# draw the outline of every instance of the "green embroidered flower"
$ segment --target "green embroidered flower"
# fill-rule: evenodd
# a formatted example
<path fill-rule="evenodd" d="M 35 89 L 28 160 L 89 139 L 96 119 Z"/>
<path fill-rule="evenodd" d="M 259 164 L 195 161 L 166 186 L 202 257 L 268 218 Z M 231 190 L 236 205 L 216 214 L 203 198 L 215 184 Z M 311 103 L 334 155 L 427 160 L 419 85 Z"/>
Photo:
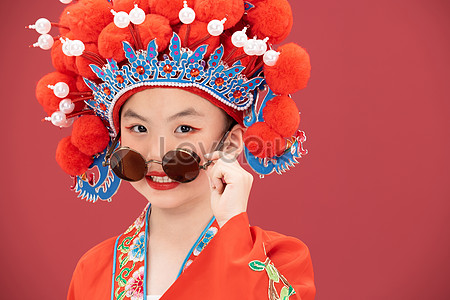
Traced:
<path fill-rule="evenodd" d="M 278 299 L 283 300 L 289 300 L 291 295 L 295 294 L 295 290 L 293 288 L 288 282 L 284 276 L 282 276 L 270 260 L 268 257 L 265 262 L 260 261 L 256 260 L 252 261 L 248 264 L 251 270 L 259 272 L 265 270 L 269 278 L 269 296 L 270 300 L 274 300 Z M 280 283 L 280 279 L 284 286 L 281 289 L 279 297 L 275 288 L 275 283 Z"/>
<path fill-rule="evenodd" d="M 266 271 L 268 275 L 269 279 L 273 280 L 274 282 L 278 283 L 280 278 L 277 270 L 272 264 L 270 264 L 266 266 Z"/>
<path fill-rule="evenodd" d="M 285 286 L 281 289 L 280 294 L 280 300 L 288 300 L 291 295 L 295 294 L 295 292 L 292 286 L 287 287 Z"/>
<path fill-rule="evenodd" d="M 257 260 L 256 260 L 249 262 L 249 267 L 254 271 L 261 271 L 265 269 L 265 265 L 264 263 Z"/>

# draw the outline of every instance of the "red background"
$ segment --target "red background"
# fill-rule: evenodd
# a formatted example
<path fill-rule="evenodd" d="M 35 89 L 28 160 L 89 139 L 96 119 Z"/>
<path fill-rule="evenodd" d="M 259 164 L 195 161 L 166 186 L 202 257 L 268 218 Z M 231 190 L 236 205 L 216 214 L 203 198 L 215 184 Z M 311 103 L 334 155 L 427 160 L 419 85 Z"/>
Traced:
<path fill-rule="evenodd" d="M 372 1 L 350 0 L 292 1 L 295 23 L 288 41 L 296 41 L 310 52 L 313 69 L 309 87 L 294 96 L 302 113 L 301 129 L 306 131 L 308 138 L 305 146 L 310 152 L 295 169 L 282 176 L 273 175 L 255 181 L 249 206 L 251 224 L 298 237 L 309 246 L 313 258 L 318 299 L 350 300 L 355 299 L 450 299 L 450 289 L 447 281 L 450 275 L 449 243 L 450 149 L 449 100 L 450 4 L 447 0 L 386 0 Z M 1 5 L 2 34 L 1 79 L 2 92 L 1 135 L 2 144 L 1 207 L 1 295 L 1 299 L 64 299 L 75 263 L 82 254 L 97 243 L 124 230 L 147 203 L 126 183 L 112 203 L 91 204 L 77 199 L 69 189 L 73 181 L 59 169 L 53 157 L 57 142 L 71 132 L 40 121 L 45 115 L 34 96 L 34 86 L 41 77 L 52 70 L 48 51 L 26 48 L 37 40 L 37 33 L 22 28 L 44 16 L 56 21 L 64 6 L 56 0 L 34 1 L 15 0 Z"/>

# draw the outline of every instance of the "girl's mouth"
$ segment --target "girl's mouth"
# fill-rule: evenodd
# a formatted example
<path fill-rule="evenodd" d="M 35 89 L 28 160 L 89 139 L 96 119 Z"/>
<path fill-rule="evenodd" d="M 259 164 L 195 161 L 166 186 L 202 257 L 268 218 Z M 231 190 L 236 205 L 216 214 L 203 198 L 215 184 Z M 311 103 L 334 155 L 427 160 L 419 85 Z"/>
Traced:
<path fill-rule="evenodd" d="M 161 183 L 165 183 L 176 182 L 172 180 L 167 176 L 162 177 L 158 176 L 150 176 L 151 180 L 155 181 L 154 182 Z"/>
<path fill-rule="evenodd" d="M 147 182 L 150 187 L 157 190 L 167 190 L 172 189 L 178 186 L 180 183 L 173 180 L 168 177 L 165 173 L 161 172 L 152 172 L 146 175 L 145 177 Z"/>

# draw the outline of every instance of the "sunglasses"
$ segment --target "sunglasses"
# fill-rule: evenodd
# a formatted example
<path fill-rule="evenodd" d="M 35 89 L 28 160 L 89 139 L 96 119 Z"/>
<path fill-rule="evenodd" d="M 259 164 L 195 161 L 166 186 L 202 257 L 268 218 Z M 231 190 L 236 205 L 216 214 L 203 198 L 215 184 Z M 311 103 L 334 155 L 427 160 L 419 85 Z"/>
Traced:
<path fill-rule="evenodd" d="M 120 137 L 120 131 L 105 155 L 105 160 L 102 166 L 110 166 L 111 170 L 120 178 L 124 180 L 133 182 L 138 181 L 144 178 L 148 172 L 148 164 L 155 163 L 162 165 L 162 169 L 169 178 L 177 182 L 186 183 L 190 182 L 196 179 L 202 169 L 205 170 L 213 162 L 209 160 L 204 164 L 200 166 L 200 157 L 192 150 L 183 148 L 179 148 L 169 151 L 163 156 L 161 161 L 155 160 L 150 160 L 146 161 L 144 157 L 137 151 L 125 146 L 115 149 Z M 220 151 L 231 129 L 231 127 L 222 137 L 214 151 Z"/>

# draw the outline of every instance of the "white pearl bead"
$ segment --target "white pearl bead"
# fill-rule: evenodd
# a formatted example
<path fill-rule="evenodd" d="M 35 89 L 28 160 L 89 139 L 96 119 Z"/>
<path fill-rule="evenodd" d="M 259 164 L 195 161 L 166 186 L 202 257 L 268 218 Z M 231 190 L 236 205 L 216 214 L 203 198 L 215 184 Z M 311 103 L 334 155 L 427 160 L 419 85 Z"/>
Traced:
<path fill-rule="evenodd" d="M 73 118 L 66 119 L 62 125 L 59 126 L 63 127 L 68 127 L 72 126 L 73 122 L 74 124 L 75 117 L 71 117 Z"/>
<path fill-rule="evenodd" d="M 79 40 L 74 40 L 76 41 L 71 41 L 69 44 L 70 53 L 74 56 L 78 56 L 82 55 L 85 49 L 85 46 L 83 42 Z"/>
<path fill-rule="evenodd" d="M 44 50 L 48 50 L 51 49 L 54 43 L 54 40 L 52 36 L 48 34 L 42 34 L 38 39 L 38 43 L 37 43 L 40 48 Z"/>
<path fill-rule="evenodd" d="M 62 44 L 62 49 L 63 53 L 67 56 L 73 56 L 72 52 L 71 51 L 71 43 L 73 42 L 67 39 L 65 40 L 61 39 L 63 46 Z"/>
<path fill-rule="evenodd" d="M 40 34 L 47 34 L 51 29 L 51 22 L 47 19 L 43 18 L 39 18 L 35 23 L 34 27 L 36 31 Z"/>
<path fill-rule="evenodd" d="M 208 23 L 207 29 L 210 35 L 215 36 L 219 36 L 224 31 L 224 27 L 223 23 L 219 20 L 213 20 Z"/>
<path fill-rule="evenodd" d="M 248 38 L 245 32 L 247 28 L 243 28 L 245 29 L 241 31 L 237 31 L 234 33 L 233 34 L 231 38 L 232 44 L 236 47 L 243 47 L 247 41 L 248 39 Z"/>
<path fill-rule="evenodd" d="M 145 11 L 140 8 L 139 8 L 137 4 L 135 4 L 134 8 L 130 11 L 129 16 L 130 21 L 134 24 L 136 25 L 140 25 L 141 24 L 145 21 L 145 17 L 146 17 Z"/>
<path fill-rule="evenodd" d="M 269 50 L 264 54 L 263 59 L 264 63 L 269 66 L 274 66 L 276 63 L 279 57 L 280 53 L 274 50 Z"/>
<path fill-rule="evenodd" d="M 244 52 L 248 55 L 253 56 L 251 55 L 256 55 L 258 47 L 258 43 L 257 43 L 256 39 L 248 39 L 244 46 Z"/>
<path fill-rule="evenodd" d="M 72 2 L 72 0 L 60 0 L 60 2 L 64 4 L 68 4 Z"/>
<path fill-rule="evenodd" d="M 260 56 L 264 54 L 267 50 L 267 45 L 265 40 L 257 40 L 257 48 L 256 55 Z"/>
<path fill-rule="evenodd" d="M 68 96 L 69 92 L 69 86 L 64 82 L 58 82 L 53 88 L 54 94 L 59 98 L 64 98 Z"/>
<path fill-rule="evenodd" d="M 59 106 L 60 111 L 66 114 L 68 114 L 72 113 L 75 107 L 75 104 L 69 99 L 64 99 L 60 101 Z"/>
<path fill-rule="evenodd" d="M 117 27 L 121 28 L 125 28 L 129 25 L 130 21 L 130 17 L 129 16 L 126 12 L 122 11 L 114 14 L 114 22 Z"/>
<path fill-rule="evenodd" d="M 66 121 L 66 116 L 63 112 L 57 111 L 51 115 L 51 121 L 53 125 L 58 126 L 63 126 L 63 125 Z"/>
<path fill-rule="evenodd" d="M 188 7 L 185 7 L 181 9 L 179 13 L 179 17 L 180 21 L 184 24 L 191 24 L 195 19 L 195 12 L 192 8 Z"/>

